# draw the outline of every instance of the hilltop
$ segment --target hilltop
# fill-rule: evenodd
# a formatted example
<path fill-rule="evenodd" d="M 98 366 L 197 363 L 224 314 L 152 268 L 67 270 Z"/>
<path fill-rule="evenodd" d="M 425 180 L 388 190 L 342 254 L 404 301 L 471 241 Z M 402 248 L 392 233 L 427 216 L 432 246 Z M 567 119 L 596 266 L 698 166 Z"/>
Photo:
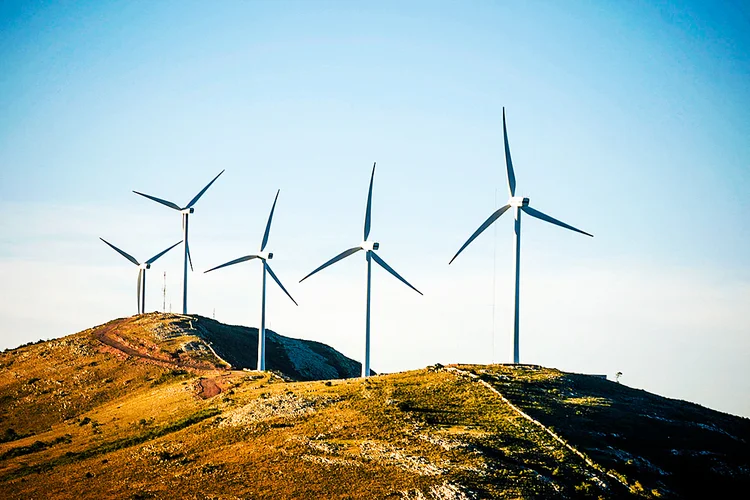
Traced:
<path fill-rule="evenodd" d="M 423 369 L 368 378 L 346 378 L 358 374 L 359 365 L 327 346 L 270 334 L 268 367 L 276 371 L 261 373 L 241 369 L 253 366 L 258 330 L 229 326 L 197 316 L 151 314 L 117 320 L 64 338 L 21 347 L 0 354 L 0 498 L 390 498 L 415 499 L 544 498 L 721 498 L 750 487 L 750 421 L 685 402 L 669 399 L 595 377 L 526 365 L 437 365 Z"/>

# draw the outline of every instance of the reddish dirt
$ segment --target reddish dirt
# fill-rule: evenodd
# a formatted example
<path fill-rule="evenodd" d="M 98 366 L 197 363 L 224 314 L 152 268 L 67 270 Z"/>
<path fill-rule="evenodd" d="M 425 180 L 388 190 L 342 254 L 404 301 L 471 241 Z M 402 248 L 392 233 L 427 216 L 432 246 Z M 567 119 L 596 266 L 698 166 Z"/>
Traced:
<path fill-rule="evenodd" d="M 208 399 L 213 397 L 221 393 L 222 391 L 221 389 L 214 379 L 200 379 L 197 388 L 198 390 L 197 395 L 203 399 Z"/>
<path fill-rule="evenodd" d="M 139 350 L 126 344 L 123 339 L 118 337 L 114 326 L 110 326 L 99 329 L 92 335 L 108 348 L 106 350 L 122 357 L 122 355 L 135 357 L 161 366 L 189 368 L 201 370 L 212 370 L 224 368 L 204 363 L 187 362 L 178 358 L 177 359 L 148 353 L 143 350 Z"/>

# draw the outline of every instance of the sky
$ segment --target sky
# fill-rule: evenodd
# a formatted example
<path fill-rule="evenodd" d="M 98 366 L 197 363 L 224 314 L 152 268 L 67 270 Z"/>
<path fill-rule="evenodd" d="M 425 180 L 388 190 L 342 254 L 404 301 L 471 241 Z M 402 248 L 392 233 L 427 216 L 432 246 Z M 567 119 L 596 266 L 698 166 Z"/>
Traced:
<path fill-rule="evenodd" d="M 189 274 L 188 310 L 226 323 L 259 326 L 261 266 L 256 260 L 206 274 L 202 271 L 258 250 L 276 190 L 281 189 L 267 249 L 275 254 L 269 264 L 299 304 L 298 308 L 269 281 L 267 326 L 283 335 L 321 341 L 360 361 L 363 353 L 366 271 L 364 254 L 357 254 L 298 284 L 301 278 L 334 255 L 360 243 L 370 171 L 376 161 L 371 239 L 380 242 L 378 254 L 422 293 L 418 295 L 378 267 L 373 267 L 372 368 L 383 373 L 440 364 L 509 362 L 513 296 L 513 221 L 509 211 L 448 266 L 448 261 L 474 231 L 507 197 L 501 111 L 505 106 L 518 195 L 529 197 L 533 207 L 595 235 L 593 239 L 529 217 L 523 218 L 520 306 L 520 361 L 582 373 L 605 374 L 631 386 L 750 418 L 750 112 L 750 7 L 744 2 L 536 2 L 256 2 L 124 1 L 58 2 L 9 0 L 0 5 L 0 349 L 66 335 L 136 312 L 137 268 L 99 241 L 101 236 L 142 261 L 182 239 L 179 213 L 132 193 L 137 190 L 184 205 L 223 168 L 225 172 L 197 203 L 190 221 L 190 247 L 196 271 Z M 148 273 L 146 309 L 181 311 L 182 257 L 179 247 L 159 259 Z"/>

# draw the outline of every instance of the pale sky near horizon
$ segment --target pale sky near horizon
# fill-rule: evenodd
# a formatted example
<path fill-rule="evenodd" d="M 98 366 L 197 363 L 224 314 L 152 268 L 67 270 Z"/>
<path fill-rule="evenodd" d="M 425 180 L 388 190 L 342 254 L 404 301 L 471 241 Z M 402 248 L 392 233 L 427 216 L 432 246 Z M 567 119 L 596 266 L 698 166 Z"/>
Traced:
<path fill-rule="evenodd" d="M 750 417 L 750 62 L 750 7 L 741 2 L 164 2 L 1 2 L 0 12 L 0 348 L 66 335 L 135 312 L 137 269 L 98 240 L 102 237 L 142 260 L 182 239 L 178 213 L 131 193 L 134 189 L 185 205 L 220 170 L 227 170 L 195 206 L 189 240 L 196 270 L 189 275 L 189 311 L 232 324 L 259 326 L 260 265 L 254 261 L 203 275 L 205 269 L 257 251 L 276 189 L 281 189 L 269 243 L 273 269 L 299 304 L 297 308 L 269 281 L 268 326 L 281 334 L 321 341 L 360 361 L 364 334 L 365 260 L 360 253 L 299 284 L 299 279 L 336 254 L 360 243 L 370 169 L 376 160 L 372 237 L 381 243 L 379 255 L 426 295 L 421 297 L 376 267 L 373 272 L 372 368 L 383 373 L 435 364 L 508 362 L 512 317 L 512 216 L 508 212 L 448 266 L 451 256 L 507 195 L 502 136 L 502 107 L 506 109 L 518 194 L 529 197 L 533 207 L 591 233 L 593 239 L 524 216 L 521 269 L 521 361 L 583 373 L 622 374 L 623 384 Z M 148 276 L 147 311 L 162 309 L 163 271 L 167 273 L 167 299 L 176 313 L 181 308 L 182 258 L 179 247 L 155 263 Z"/>

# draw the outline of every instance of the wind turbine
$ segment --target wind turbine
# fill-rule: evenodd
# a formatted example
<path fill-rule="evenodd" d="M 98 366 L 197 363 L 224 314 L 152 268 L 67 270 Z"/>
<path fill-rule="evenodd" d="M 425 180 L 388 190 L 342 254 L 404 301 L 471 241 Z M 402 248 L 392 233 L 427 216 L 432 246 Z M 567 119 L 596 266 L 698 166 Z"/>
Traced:
<path fill-rule="evenodd" d="M 183 286 L 183 314 L 187 314 L 187 270 L 189 261 L 191 270 L 193 270 L 192 261 L 190 255 L 188 240 L 188 229 L 189 215 L 195 212 L 193 206 L 206 191 L 224 171 L 223 169 L 219 174 L 200 191 L 185 207 L 181 207 L 172 202 L 136 191 L 133 192 L 173 209 L 181 212 L 182 216 L 183 239 L 184 243 L 184 263 Z"/>
<path fill-rule="evenodd" d="M 379 243 L 368 241 L 371 225 L 371 218 L 372 192 L 375 169 L 375 162 L 373 166 L 369 188 L 364 225 L 364 241 L 358 246 L 348 249 L 329 260 L 300 280 L 300 283 L 309 277 L 327 267 L 361 250 L 366 251 L 367 273 L 366 327 L 364 361 L 362 364 L 362 377 L 367 377 L 370 373 L 370 320 L 371 298 L 371 261 L 373 260 L 384 269 L 402 282 L 421 295 L 424 295 L 409 283 L 393 269 L 381 258 L 375 253 L 379 248 Z"/>
<path fill-rule="evenodd" d="M 259 253 L 245 256 L 233 260 L 205 271 L 205 273 L 218 269 L 250 260 L 255 259 L 259 259 L 263 262 L 262 282 L 261 328 L 259 332 L 258 343 L 258 371 L 265 371 L 265 321 L 266 299 L 266 271 L 278 285 L 295 304 L 298 305 L 271 269 L 267 261 L 273 258 L 273 253 L 264 251 L 268 242 L 272 219 L 280 190 L 277 193 L 269 216 Z"/>
<path fill-rule="evenodd" d="M 593 235 L 551 217 L 529 206 L 529 198 L 515 196 L 516 183 L 508 140 L 505 115 L 505 108 L 503 108 L 503 127 L 509 198 L 507 204 L 495 211 L 470 237 L 458 251 L 448 264 L 453 262 L 460 253 L 477 237 L 510 208 L 514 208 L 515 227 L 514 251 L 515 261 L 515 284 L 514 307 L 513 340 L 513 363 L 519 363 L 519 296 L 520 274 L 521 211 L 531 216 L 558 226 L 592 237 Z"/>
<path fill-rule="evenodd" d="M 159 258 L 173 248 L 183 242 L 181 241 L 178 242 L 149 259 L 142 264 L 138 262 L 135 258 L 102 238 L 99 238 L 105 243 L 128 260 L 139 267 L 138 282 L 137 281 L 138 314 L 145 312 L 145 296 L 146 270 Z"/>

